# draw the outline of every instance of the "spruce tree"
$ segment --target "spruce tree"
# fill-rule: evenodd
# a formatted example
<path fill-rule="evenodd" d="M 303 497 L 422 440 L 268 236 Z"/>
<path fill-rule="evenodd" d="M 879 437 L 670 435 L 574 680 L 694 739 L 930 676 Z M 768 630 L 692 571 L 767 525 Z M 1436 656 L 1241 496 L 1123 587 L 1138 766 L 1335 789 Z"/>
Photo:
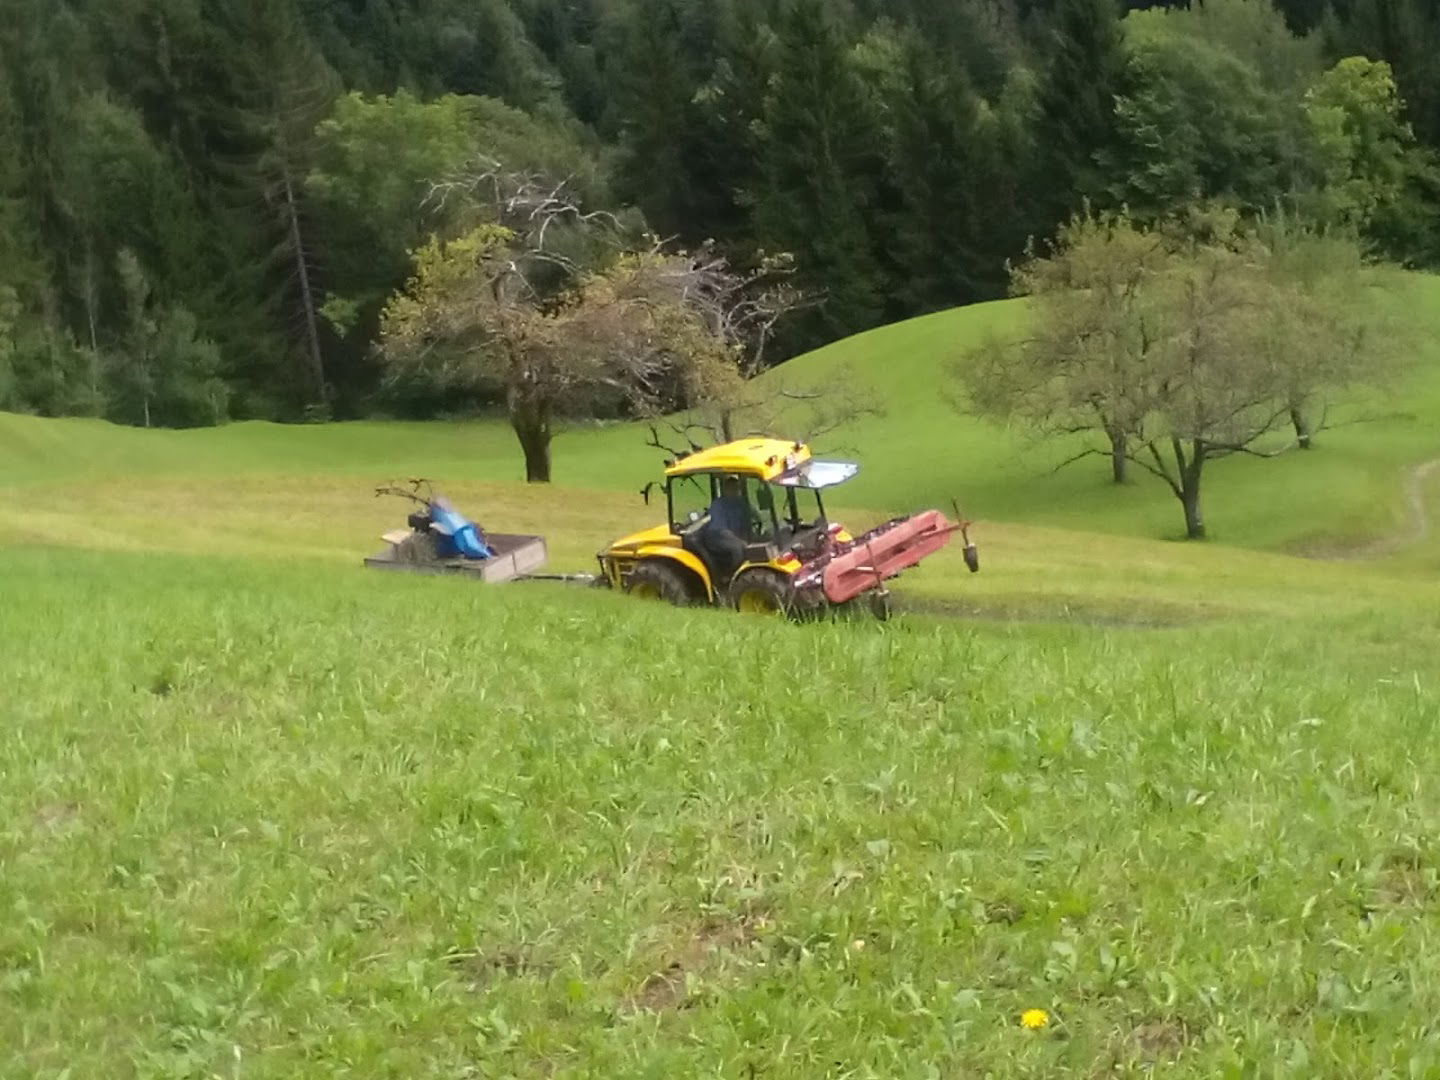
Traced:
<path fill-rule="evenodd" d="M 1127 90 L 1127 67 L 1116 0 L 1058 0 L 1037 93 L 1034 143 L 1037 149 L 1030 185 L 1030 201 L 1038 216 L 1033 227 L 1047 234 L 1077 211 L 1088 198 L 1102 203 L 1107 181 L 1097 161 L 1117 141 L 1116 103 Z"/>
<path fill-rule="evenodd" d="M 621 117 L 619 180 L 622 195 L 639 205 L 659 233 L 693 236 L 695 179 L 687 161 L 694 124 L 692 114 L 697 82 L 689 70 L 680 44 L 679 0 L 636 0 L 625 23 L 616 94 Z"/>
<path fill-rule="evenodd" d="M 326 377 L 319 312 L 323 299 L 309 207 L 304 186 L 316 149 L 315 128 L 330 108 L 338 88 L 333 73 L 309 41 L 292 0 L 213 0 L 217 23 L 231 49 L 226 70 L 226 88 L 216 117 L 233 154 L 230 213 L 249 226 L 244 229 L 254 248 L 255 265 L 264 275 L 255 285 L 265 290 L 279 324 L 294 341 L 298 366 L 292 392 L 311 414 L 327 415 L 331 396 Z"/>
<path fill-rule="evenodd" d="M 871 185 L 880 133 L 873 123 L 872 102 L 850 61 L 847 41 L 823 0 L 792 0 L 777 24 L 777 63 L 758 133 L 760 174 L 753 196 L 755 239 L 766 250 L 791 252 L 796 258 L 801 282 L 824 302 L 795 323 L 810 346 L 874 326 L 884 316 L 887 290 L 870 235 L 870 214 L 876 193 Z"/>
<path fill-rule="evenodd" d="M 921 310 L 933 310 L 994 295 L 994 279 L 1004 271 L 983 253 L 982 232 L 986 225 L 977 214 L 977 186 L 988 178 L 991 168 L 986 133 L 980 130 L 980 105 L 963 74 L 947 64 L 924 42 L 913 36 L 906 36 L 902 77 L 891 104 L 890 169 L 902 198 L 894 222 L 894 247 L 904 270 L 904 288 L 912 305 Z"/>

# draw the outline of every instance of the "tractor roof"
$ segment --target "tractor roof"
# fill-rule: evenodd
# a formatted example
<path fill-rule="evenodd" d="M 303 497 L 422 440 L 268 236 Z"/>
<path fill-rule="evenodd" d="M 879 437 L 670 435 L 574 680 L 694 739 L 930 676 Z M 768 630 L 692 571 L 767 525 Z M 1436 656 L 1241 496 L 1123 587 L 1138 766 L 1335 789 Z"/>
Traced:
<path fill-rule="evenodd" d="M 722 473 L 743 475 L 769 481 L 811 459 L 811 450 L 803 444 L 782 439 L 755 437 L 735 441 L 699 451 L 683 458 L 667 468 L 666 475 L 671 477 L 703 473 Z"/>

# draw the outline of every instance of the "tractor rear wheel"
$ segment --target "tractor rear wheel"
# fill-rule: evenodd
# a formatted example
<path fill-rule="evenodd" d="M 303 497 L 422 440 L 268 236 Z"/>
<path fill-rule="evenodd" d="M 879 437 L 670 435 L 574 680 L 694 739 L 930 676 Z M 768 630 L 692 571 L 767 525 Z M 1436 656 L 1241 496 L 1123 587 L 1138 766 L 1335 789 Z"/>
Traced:
<path fill-rule="evenodd" d="M 675 606 L 689 606 L 695 601 L 683 571 L 665 559 L 642 559 L 633 569 L 626 580 L 625 592 L 642 599 L 663 600 Z"/>
<path fill-rule="evenodd" d="M 742 613 L 780 615 L 794 615 L 796 610 L 795 591 L 788 577 L 773 570 L 755 568 L 744 571 L 735 577 L 728 589 L 728 598 L 731 607 Z"/>

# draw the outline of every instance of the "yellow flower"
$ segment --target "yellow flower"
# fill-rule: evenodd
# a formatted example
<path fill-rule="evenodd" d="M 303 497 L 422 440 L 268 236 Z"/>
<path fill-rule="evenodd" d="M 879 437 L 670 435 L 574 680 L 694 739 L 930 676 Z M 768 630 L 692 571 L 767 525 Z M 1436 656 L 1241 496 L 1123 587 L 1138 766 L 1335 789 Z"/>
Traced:
<path fill-rule="evenodd" d="M 1026 1009 L 1021 1015 L 1020 1020 L 1023 1027 L 1030 1030 L 1039 1030 L 1048 1026 L 1050 1019 L 1049 1015 L 1045 1010 L 1037 1008 Z"/>

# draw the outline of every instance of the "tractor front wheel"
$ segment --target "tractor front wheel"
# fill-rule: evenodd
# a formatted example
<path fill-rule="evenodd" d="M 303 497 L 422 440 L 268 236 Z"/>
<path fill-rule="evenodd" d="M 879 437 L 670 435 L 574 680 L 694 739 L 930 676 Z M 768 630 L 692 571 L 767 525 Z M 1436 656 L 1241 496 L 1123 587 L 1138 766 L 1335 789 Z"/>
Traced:
<path fill-rule="evenodd" d="M 628 594 L 643 599 L 663 600 L 675 606 L 690 606 L 694 600 L 692 593 L 681 569 L 667 561 L 656 559 L 644 559 L 633 568 L 626 581 L 625 590 Z"/>
<path fill-rule="evenodd" d="M 728 597 L 731 606 L 737 611 L 743 613 L 777 615 L 793 615 L 797 606 L 794 588 L 786 576 L 772 570 L 760 569 L 751 569 L 738 574 L 729 586 Z"/>

